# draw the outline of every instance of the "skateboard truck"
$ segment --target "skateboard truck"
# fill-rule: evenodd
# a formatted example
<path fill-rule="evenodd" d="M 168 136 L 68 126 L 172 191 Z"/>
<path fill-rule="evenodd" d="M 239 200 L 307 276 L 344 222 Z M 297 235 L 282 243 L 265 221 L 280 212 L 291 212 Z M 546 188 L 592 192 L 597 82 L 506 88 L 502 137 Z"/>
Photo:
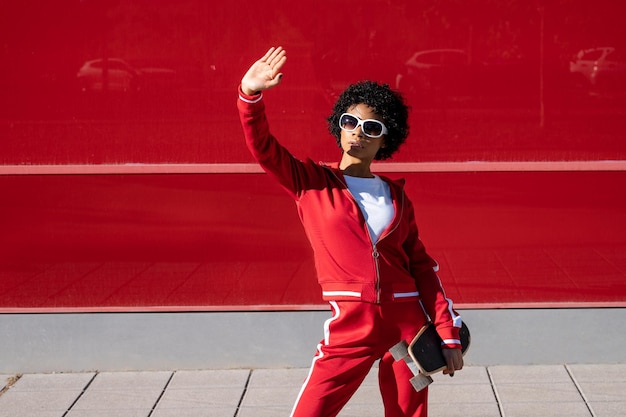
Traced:
<path fill-rule="evenodd" d="M 409 346 L 407 342 L 403 340 L 395 345 L 389 350 L 395 361 L 404 360 L 407 365 L 414 375 L 409 381 L 416 391 L 419 391 L 431 384 L 433 380 L 431 376 L 423 374 L 410 355 L 408 349 Z"/>
<path fill-rule="evenodd" d="M 392 347 L 389 351 L 396 361 L 404 360 L 414 376 L 409 380 L 416 391 L 422 390 L 433 382 L 431 375 L 445 369 L 447 365 L 441 349 L 442 341 L 437 332 L 433 324 L 430 322 L 422 327 L 410 344 L 403 340 Z M 468 327 L 463 323 L 459 333 L 463 355 L 469 347 L 471 339 Z"/>

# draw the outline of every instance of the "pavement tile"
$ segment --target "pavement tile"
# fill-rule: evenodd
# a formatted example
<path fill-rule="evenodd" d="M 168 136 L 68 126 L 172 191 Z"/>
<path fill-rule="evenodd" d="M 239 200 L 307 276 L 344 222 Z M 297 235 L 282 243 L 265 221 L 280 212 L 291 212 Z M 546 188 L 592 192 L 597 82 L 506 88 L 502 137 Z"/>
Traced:
<path fill-rule="evenodd" d="M 137 409 L 105 409 L 103 410 L 72 410 L 68 413 L 66 417 L 148 417 L 151 410 Z"/>
<path fill-rule="evenodd" d="M 561 365 L 538 365 L 530 366 L 515 365 L 511 366 L 492 366 L 488 367 L 488 371 L 496 385 L 501 384 L 531 384 L 537 381 L 544 383 L 566 383 L 571 382 L 571 378 L 565 367 Z"/>
<path fill-rule="evenodd" d="M 144 371 L 140 372 L 104 372 L 98 373 L 89 387 L 89 391 L 93 391 L 112 390 L 116 391 L 123 390 L 132 390 L 136 391 L 145 390 L 163 390 L 172 375 L 172 372 L 151 372 Z"/>
<path fill-rule="evenodd" d="M 88 389 L 80 398 L 72 408 L 74 410 L 151 410 L 162 392 L 161 390 L 148 390 L 144 389 L 138 390 L 127 389 L 117 390 L 94 390 Z"/>
<path fill-rule="evenodd" d="M 545 401 L 543 402 L 522 402 L 510 403 L 504 402 L 502 406 L 504 412 L 504 416 L 509 417 L 544 417 L 548 416 L 553 417 L 591 417 L 592 415 L 584 402 L 553 402 Z"/>
<path fill-rule="evenodd" d="M 0 410 L 0 417 L 63 417 L 65 413 L 65 410 L 12 410 L 10 411 Z"/>
<path fill-rule="evenodd" d="M 604 382 L 608 381 L 617 382 L 626 382 L 626 364 L 576 364 L 567 366 L 576 381 L 581 382 Z"/>
<path fill-rule="evenodd" d="M 206 416 L 217 417 L 231 417 L 235 415 L 237 407 L 246 386 L 250 371 L 251 370 L 220 370 L 178 371 L 174 373 L 164 393 L 154 411 L 151 417 L 167 417 L 171 416 L 182 417 L 202 417 Z"/>
<path fill-rule="evenodd" d="M 293 405 L 288 406 L 278 406 L 256 407 L 250 407 L 244 406 L 240 408 L 238 414 L 237 412 L 237 417 L 270 417 L 285 416 L 289 416 L 292 410 Z"/>
<path fill-rule="evenodd" d="M 186 370 L 176 371 L 172 377 L 167 387 L 168 390 L 189 389 L 198 389 L 205 390 L 209 388 L 224 388 L 228 387 L 237 388 L 244 388 L 250 374 L 250 370 L 245 369 L 243 370 L 206 370 L 190 371 Z"/>
<path fill-rule="evenodd" d="M 488 384 L 473 384 L 463 385 L 459 384 L 455 385 L 450 384 L 444 385 L 445 384 L 437 385 L 434 383 L 429 386 L 429 403 L 450 403 L 454 404 L 467 403 L 465 404 L 490 403 L 497 404 L 497 402 L 492 386 Z"/>
<path fill-rule="evenodd" d="M 429 401 L 428 407 L 429 415 L 435 416 L 458 417 L 501 417 L 499 408 L 496 402 L 484 403 L 472 403 L 470 406 L 462 403 L 456 403 L 438 402 L 434 403 Z"/>
<path fill-rule="evenodd" d="M 595 417 L 614 417 L 623 416 L 625 412 L 626 408 L 626 400 L 621 402 L 605 402 L 591 403 L 590 406 L 593 411 Z"/>
<path fill-rule="evenodd" d="M 430 386 L 432 387 L 444 384 L 449 385 L 463 385 L 463 386 L 475 384 L 490 384 L 491 382 L 486 367 L 478 366 L 465 366 L 461 371 L 457 371 L 453 377 L 439 373 L 432 376 L 434 383 Z"/>
<path fill-rule="evenodd" d="M 576 402 L 585 403 L 573 382 L 565 383 L 549 383 L 543 382 L 530 384 L 496 384 L 496 392 L 501 403 L 505 404 L 518 403 L 547 403 L 547 404 L 567 402 Z"/>
<path fill-rule="evenodd" d="M 60 373 L 56 374 L 25 374 L 11 387 L 11 391 L 69 391 L 73 390 L 79 393 L 86 387 L 93 378 L 96 373 Z"/>
<path fill-rule="evenodd" d="M 381 400 L 377 403 L 356 403 L 351 401 L 344 407 L 338 415 L 338 417 L 379 417 L 384 415 L 384 409 Z"/>
<path fill-rule="evenodd" d="M 222 407 L 226 408 L 231 407 L 236 408 L 240 401 L 243 391 L 243 387 L 239 388 L 211 388 L 187 390 L 177 389 L 179 390 L 167 390 L 160 399 L 156 409 L 179 409 L 190 408 L 213 407 Z"/>
<path fill-rule="evenodd" d="M 604 382 L 580 382 L 579 385 L 587 401 L 592 402 L 626 402 L 626 382 L 615 382 L 608 381 Z M 626 409 L 625 414 L 626 416 Z"/>
<path fill-rule="evenodd" d="M 301 387 L 308 375 L 310 369 L 304 368 L 299 368 L 295 369 L 263 369 L 253 370 L 250 376 L 250 380 L 248 386 L 250 388 L 275 387 L 289 387 L 296 386 Z"/>
<path fill-rule="evenodd" d="M 269 387 L 263 388 L 253 387 L 249 387 L 245 394 L 241 405 L 246 407 L 287 406 L 292 406 L 300 392 L 301 386 L 279 386 L 277 387 Z"/>
<path fill-rule="evenodd" d="M 472 410 L 484 410 L 485 415 L 489 415 L 498 410 L 496 398 L 487 371 L 486 367 L 474 366 L 472 367 L 466 366 L 463 370 L 456 372 L 454 378 L 440 373 L 433 376 L 434 382 L 429 387 L 429 405 L 430 409 L 442 410 L 433 415 L 462 415 L 462 412 L 458 411 L 459 404 L 466 403 L 471 404 Z M 480 411 L 474 415 L 481 416 Z M 464 410 L 467 407 L 459 407 Z"/>
<path fill-rule="evenodd" d="M 43 412 L 47 411 L 56 412 L 61 412 L 60 416 L 68 409 L 80 394 L 80 391 L 21 391 L 11 389 L 0 396 L 0 416 L 7 415 L 13 417 L 13 413 L 18 412 Z"/>
<path fill-rule="evenodd" d="M 194 408 L 172 409 L 156 409 L 150 417 L 231 417 L 235 416 L 237 410 L 236 407 L 214 407 L 208 408 L 205 407 L 201 408 Z M 283 413 L 286 417 L 288 414 Z M 272 414 L 266 414 L 269 415 L 276 416 Z M 242 415 L 241 412 L 238 417 Z"/>
<path fill-rule="evenodd" d="M 61 417 L 77 399 L 93 377 L 95 373 L 70 373 L 68 374 L 25 374 L 0 397 L 0 417 L 19 417 L 23 416 L 34 417 Z"/>

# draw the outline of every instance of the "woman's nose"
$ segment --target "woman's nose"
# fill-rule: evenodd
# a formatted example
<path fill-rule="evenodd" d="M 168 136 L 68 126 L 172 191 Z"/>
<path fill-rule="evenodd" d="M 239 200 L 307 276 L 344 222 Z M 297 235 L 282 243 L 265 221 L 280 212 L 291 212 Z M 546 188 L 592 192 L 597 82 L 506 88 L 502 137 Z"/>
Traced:
<path fill-rule="evenodd" d="M 352 133 L 357 136 L 362 137 L 366 136 L 365 135 L 363 132 L 362 127 L 362 125 L 358 125 L 353 131 Z"/>

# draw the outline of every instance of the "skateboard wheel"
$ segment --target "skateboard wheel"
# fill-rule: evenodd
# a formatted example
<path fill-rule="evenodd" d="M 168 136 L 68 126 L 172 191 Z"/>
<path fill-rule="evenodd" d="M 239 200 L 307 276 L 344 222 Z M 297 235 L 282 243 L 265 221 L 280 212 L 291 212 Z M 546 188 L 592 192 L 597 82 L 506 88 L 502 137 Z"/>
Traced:
<path fill-rule="evenodd" d="M 430 376 L 422 375 L 424 374 L 419 374 L 410 379 L 411 386 L 412 385 L 416 391 L 420 391 L 425 388 L 433 382 L 433 380 Z"/>
<path fill-rule="evenodd" d="M 389 349 L 389 351 L 392 355 L 395 361 L 398 361 L 404 359 L 409 354 L 408 351 L 408 346 L 407 342 L 403 340 L 395 345 Z"/>

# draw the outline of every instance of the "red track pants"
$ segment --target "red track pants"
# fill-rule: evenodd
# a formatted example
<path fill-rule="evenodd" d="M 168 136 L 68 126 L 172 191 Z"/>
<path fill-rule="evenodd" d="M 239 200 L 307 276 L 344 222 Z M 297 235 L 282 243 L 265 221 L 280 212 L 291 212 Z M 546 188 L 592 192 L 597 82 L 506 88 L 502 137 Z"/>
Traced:
<path fill-rule="evenodd" d="M 325 336 L 318 346 L 309 374 L 297 399 L 291 417 L 332 417 L 336 416 L 358 388 L 370 370 L 375 361 L 382 358 L 379 364 L 379 384 L 385 410 L 385 417 L 427 417 L 427 388 L 416 393 L 409 381 L 413 374 L 403 361 L 395 362 L 387 350 L 401 340 L 409 340 L 413 338 L 426 321 L 424 314 L 418 302 L 401 302 L 382 304 L 373 304 L 348 301 L 340 302 L 330 301 L 333 312 L 332 317 L 325 322 L 324 330 Z"/>

